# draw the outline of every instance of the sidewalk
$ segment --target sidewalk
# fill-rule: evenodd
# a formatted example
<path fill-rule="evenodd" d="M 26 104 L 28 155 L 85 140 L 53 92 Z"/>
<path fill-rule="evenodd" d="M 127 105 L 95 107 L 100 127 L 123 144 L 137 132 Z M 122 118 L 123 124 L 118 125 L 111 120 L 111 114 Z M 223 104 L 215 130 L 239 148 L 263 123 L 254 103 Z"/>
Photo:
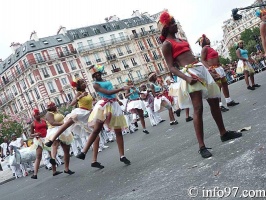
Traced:
<path fill-rule="evenodd" d="M 10 169 L 6 169 L 8 170 L 0 171 L 0 185 L 1 185 L 10 181 L 14 180 L 16 178 L 14 177 L 13 176 L 12 171 Z"/>

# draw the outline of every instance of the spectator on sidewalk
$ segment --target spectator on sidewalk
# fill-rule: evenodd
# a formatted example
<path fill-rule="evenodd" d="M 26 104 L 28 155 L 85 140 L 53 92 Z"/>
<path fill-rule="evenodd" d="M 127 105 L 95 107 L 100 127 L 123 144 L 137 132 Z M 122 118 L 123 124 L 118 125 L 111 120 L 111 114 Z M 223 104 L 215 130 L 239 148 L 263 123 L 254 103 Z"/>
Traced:
<path fill-rule="evenodd" d="M 4 160 L 8 153 L 8 140 L 5 136 L 3 143 L 0 145 L 1 147 L 1 161 L 5 161 Z"/>

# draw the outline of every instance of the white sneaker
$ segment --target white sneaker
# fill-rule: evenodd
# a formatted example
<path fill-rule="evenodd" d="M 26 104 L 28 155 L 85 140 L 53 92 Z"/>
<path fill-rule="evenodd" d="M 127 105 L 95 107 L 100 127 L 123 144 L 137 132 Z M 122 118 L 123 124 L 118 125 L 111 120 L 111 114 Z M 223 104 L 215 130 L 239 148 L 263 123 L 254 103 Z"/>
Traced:
<path fill-rule="evenodd" d="M 99 147 L 98 152 L 102 152 L 102 148 L 100 148 Z"/>
<path fill-rule="evenodd" d="M 107 146 L 103 145 L 102 148 L 105 149 L 109 148 L 109 146 Z"/>

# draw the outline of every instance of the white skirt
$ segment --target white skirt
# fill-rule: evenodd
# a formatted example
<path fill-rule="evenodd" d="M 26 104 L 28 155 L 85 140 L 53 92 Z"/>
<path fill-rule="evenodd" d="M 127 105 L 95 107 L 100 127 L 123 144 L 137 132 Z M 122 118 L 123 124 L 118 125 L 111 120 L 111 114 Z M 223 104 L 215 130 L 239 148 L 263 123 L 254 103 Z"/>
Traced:
<path fill-rule="evenodd" d="M 73 142 L 74 138 L 72 133 L 69 131 L 65 131 L 56 139 L 58 139 L 63 143 L 69 145 Z M 60 127 L 61 126 L 55 126 L 57 127 L 49 128 L 47 129 L 47 133 L 46 137 L 49 141 L 50 140 L 52 139 L 54 135 Z"/>
<path fill-rule="evenodd" d="M 130 100 L 132 101 L 128 102 L 127 107 L 127 111 L 129 112 L 133 109 L 138 109 L 145 110 L 145 107 L 142 101 L 140 100 Z"/>
<path fill-rule="evenodd" d="M 250 73 L 255 73 L 254 69 L 253 68 L 249 62 L 247 61 L 244 62 L 243 60 L 239 60 L 237 64 L 236 73 L 238 74 L 242 74 L 245 72 L 243 71 L 248 71 Z"/>
<path fill-rule="evenodd" d="M 219 75 L 221 78 L 226 77 L 226 74 L 223 67 L 220 66 L 220 67 L 215 68 L 215 70 Z"/>
<path fill-rule="evenodd" d="M 72 112 L 65 117 L 64 122 L 69 121 L 67 120 L 72 119 L 75 123 L 65 131 L 70 132 L 68 131 L 72 132 L 74 135 L 78 135 L 81 137 L 85 137 L 89 135 L 92 131 L 92 127 L 91 129 L 88 125 L 88 120 L 91 113 L 90 111 L 85 109 L 79 108 L 75 108 Z"/>
<path fill-rule="evenodd" d="M 167 103 L 169 107 L 170 106 L 171 108 L 171 104 L 170 101 L 164 96 L 160 96 L 162 97 L 157 97 L 159 98 L 155 97 L 154 100 L 154 112 L 156 112 L 160 110 L 161 110 L 162 105 L 162 101 L 165 101 L 167 106 Z"/>

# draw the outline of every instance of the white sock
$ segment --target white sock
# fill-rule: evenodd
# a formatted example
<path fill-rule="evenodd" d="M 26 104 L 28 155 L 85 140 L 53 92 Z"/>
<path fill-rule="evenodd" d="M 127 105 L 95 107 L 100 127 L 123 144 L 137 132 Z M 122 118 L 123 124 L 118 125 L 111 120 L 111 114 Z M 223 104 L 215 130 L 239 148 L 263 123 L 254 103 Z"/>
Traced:
<path fill-rule="evenodd" d="M 137 119 L 137 114 L 133 113 L 132 116 L 133 121 L 134 120 Z"/>
<path fill-rule="evenodd" d="M 222 102 L 219 102 L 219 105 L 220 107 L 223 106 Z"/>
<path fill-rule="evenodd" d="M 233 100 L 229 97 L 224 99 L 226 100 L 226 104 L 227 103 L 231 102 Z"/>

